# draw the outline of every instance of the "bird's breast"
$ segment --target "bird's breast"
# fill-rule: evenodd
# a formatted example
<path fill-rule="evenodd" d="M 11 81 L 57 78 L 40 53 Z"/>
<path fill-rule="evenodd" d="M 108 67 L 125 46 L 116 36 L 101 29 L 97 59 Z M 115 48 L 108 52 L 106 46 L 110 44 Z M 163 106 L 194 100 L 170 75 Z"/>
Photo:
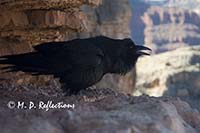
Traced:
<path fill-rule="evenodd" d="M 83 83 L 84 84 L 86 85 L 83 85 L 88 87 L 95 84 L 102 79 L 102 78 L 104 74 L 103 70 L 101 69 L 103 68 L 91 68 L 93 69 L 89 69 L 79 74 L 81 75 L 77 76 L 79 77 L 79 81 Z"/>
<path fill-rule="evenodd" d="M 65 80 L 69 87 L 70 86 L 72 88 L 87 88 L 95 84 L 102 79 L 102 78 L 105 73 L 104 64 L 102 63 L 100 64 L 99 64 L 93 67 L 84 67 L 72 68 L 72 70 L 68 71 L 65 76 Z"/>

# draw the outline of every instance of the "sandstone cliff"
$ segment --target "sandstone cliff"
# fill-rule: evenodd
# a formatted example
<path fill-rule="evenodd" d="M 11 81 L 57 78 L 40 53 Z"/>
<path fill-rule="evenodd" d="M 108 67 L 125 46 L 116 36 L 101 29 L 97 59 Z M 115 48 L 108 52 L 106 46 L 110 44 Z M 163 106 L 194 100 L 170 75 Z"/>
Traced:
<path fill-rule="evenodd" d="M 74 32 L 81 31 L 85 29 L 85 21 L 87 21 L 86 15 L 78 9 L 84 4 L 89 5 L 99 5 L 101 1 L 99 0 L 89 1 L 91 0 L 73 0 L 75 1 L 67 0 L 61 0 L 57 1 L 49 0 L 48 1 L 44 0 L 39 1 L 29 0 L 30 1 L 23 0 L 13 1 L 7 0 L 3 0 L 5 1 L 0 1 L 0 40 L 0 55 L 21 53 L 24 52 L 28 52 L 32 49 L 31 46 L 42 42 L 55 41 L 59 41 L 67 39 L 65 38 L 70 38 L 70 34 L 73 34 Z"/>

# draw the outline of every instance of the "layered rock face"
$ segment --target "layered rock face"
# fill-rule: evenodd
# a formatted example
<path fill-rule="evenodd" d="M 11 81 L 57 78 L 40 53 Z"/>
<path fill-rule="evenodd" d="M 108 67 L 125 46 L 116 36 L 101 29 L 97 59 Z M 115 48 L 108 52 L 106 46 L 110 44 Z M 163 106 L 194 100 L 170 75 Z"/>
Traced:
<path fill-rule="evenodd" d="M 175 49 L 179 47 L 190 45 L 198 45 L 200 40 L 200 23 L 199 25 L 200 17 L 199 10 L 196 10 L 200 3 L 197 1 L 166 1 L 157 5 L 149 0 L 145 1 L 141 0 L 133 3 L 132 29 L 133 29 L 132 35 L 136 42 L 140 44 L 144 44 L 152 48 L 156 54 L 161 52 Z"/>
<path fill-rule="evenodd" d="M 83 0 L 76 0 L 72 1 L 68 0 L 62 0 L 56 1 L 48 0 L 50 1 L 43 0 L 39 1 L 29 0 L 30 1 L 23 0 L 13 1 L 5 0 L 0 2 L 0 11 L 1 9 L 0 18 L 0 40 L 1 38 L 0 47 L 1 52 L 0 55 L 21 53 L 24 52 L 28 52 L 32 50 L 31 46 L 39 43 L 51 41 L 59 41 L 69 39 L 71 34 L 78 31 L 82 31 L 85 27 L 85 22 L 87 19 L 84 13 L 79 10 L 79 7 L 84 4 L 93 5 L 98 5 L 100 2 L 100 0 L 91 1 Z"/>

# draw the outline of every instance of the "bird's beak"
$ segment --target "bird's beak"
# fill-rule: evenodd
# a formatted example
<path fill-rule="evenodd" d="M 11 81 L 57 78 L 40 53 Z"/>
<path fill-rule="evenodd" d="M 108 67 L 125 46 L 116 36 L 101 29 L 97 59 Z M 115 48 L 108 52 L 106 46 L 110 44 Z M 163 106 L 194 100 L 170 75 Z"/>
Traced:
<path fill-rule="evenodd" d="M 150 55 L 152 50 L 150 48 L 143 46 L 141 46 L 137 45 L 136 48 L 136 54 L 141 55 L 148 55 L 149 56 Z"/>

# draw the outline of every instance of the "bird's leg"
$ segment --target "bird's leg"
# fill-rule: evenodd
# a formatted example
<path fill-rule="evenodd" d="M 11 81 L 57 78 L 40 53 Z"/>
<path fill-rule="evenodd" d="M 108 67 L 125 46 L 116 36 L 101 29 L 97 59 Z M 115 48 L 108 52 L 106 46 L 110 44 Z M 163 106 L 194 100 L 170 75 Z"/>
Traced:
<path fill-rule="evenodd" d="M 94 95 L 98 95 L 98 91 L 99 91 L 96 86 L 97 85 L 93 85 L 89 87 L 88 87 L 84 90 L 80 91 L 80 92 L 83 96 L 85 94 L 90 95 L 90 94 Z"/>
<path fill-rule="evenodd" d="M 97 88 L 96 85 L 93 85 L 87 88 L 85 89 L 88 90 L 95 90 Z"/>

